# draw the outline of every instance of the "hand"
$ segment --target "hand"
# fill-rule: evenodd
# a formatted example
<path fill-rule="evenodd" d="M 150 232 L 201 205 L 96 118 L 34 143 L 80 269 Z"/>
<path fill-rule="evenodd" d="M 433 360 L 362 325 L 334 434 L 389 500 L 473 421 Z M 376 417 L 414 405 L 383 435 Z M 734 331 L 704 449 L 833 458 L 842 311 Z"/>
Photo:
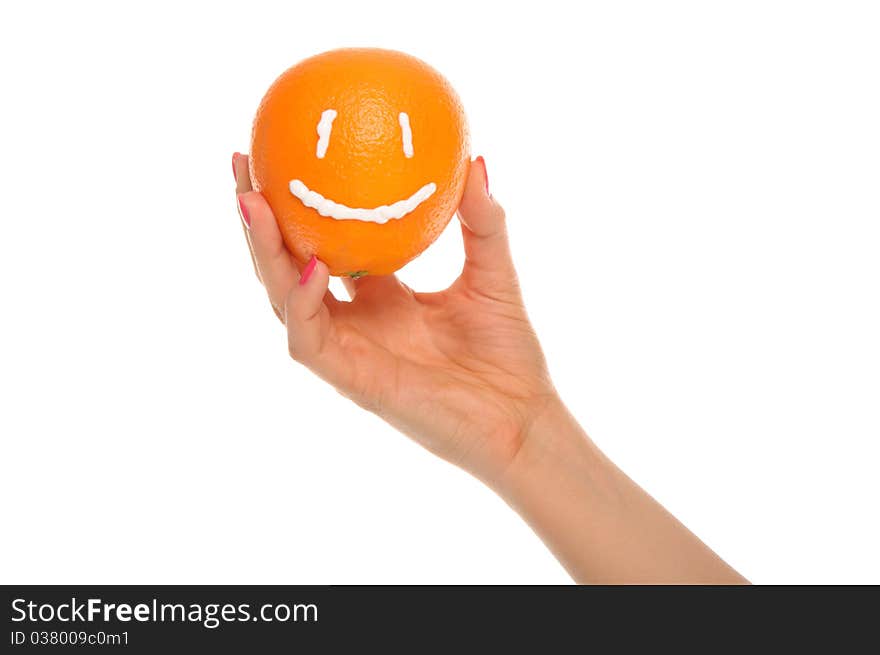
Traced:
<path fill-rule="evenodd" d="M 392 275 L 344 281 L 352 302 L 339 301 L 328 291 L 329 273 L 323 262 L 298 263 L 285 246 L 270 207 L 260 194 L 251 190 L 246 156 L 233 157 L 239 204 L 255 268 L 279 319 L 286 325 L 290 355 L 347 396 L 438 455 L 490 483 L 498 483 L 525 442 L 531 425 L 549 408 L 560 404 L 547 371 L 544 357 L 524 308 L 508 244 L 504 211 L 489 193 L 485 165 L 481 157 L 471 165 L 459 212 L 466 259 L 462 273 L 447 290 L 436 293 L 416 293 Z"/>
<path fill-rule="evenodd" d="M 372 411 L 438 455 L 466 469 L 495 489 L 531 526 L 578 582 L 631 583 L 658 582 L 732 584 L 747 582 L 603 455 L 560 401 L 549 378 L 541 348 L 526 315 L 508 245 L 503 210 L 489 193 L 484 162 L 479 157 L 471 166 L 459 212 L 466 256 L 463 272 L 446 291 L 427 294 L 414 292 L 392 275 L 345 281 L 353 301 L 340 303 L 328 290 L 328 267 L 315 259 L 302 267 L 286 249 L 271 210 L 260 194 L 251 191 L 246 156 L 234 157 L 239 205 L 257 274 L 264 285 L 275 312 L 287 327 L 290 354 L 355 402 Z"/>

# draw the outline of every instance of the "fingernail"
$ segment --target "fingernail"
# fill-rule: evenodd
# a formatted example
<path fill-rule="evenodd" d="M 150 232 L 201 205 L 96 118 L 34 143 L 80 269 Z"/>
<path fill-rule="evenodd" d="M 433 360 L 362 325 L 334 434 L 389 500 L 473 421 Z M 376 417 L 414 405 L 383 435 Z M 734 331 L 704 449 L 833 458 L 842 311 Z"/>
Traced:
<path fill-rule="evenodd" d="M 239 210 L 241 216 L 244 222 L 249 229 L 250 227 L 250 220 L 248 212 L 246 207 L 243 201 L 243 197 L 240 193 L 237 197 Z"/>
<path fill-rule="evenodd" d="M 236 161 L 239 154 L 238 152 L 234 152 L 232 156 L 232 170 L 234 178 L 237 184 L 237 178 Z"/>
<path fill-rule="evenodd" d="M 317 263 L 317 258 L 313 254 L 309 261 L 302 271 L 300 280 L 299 281 L 299 285 L 302 286 L 306 284 L 313 273 L 316 267 Z"/>
<path fill-rule="evenodd" d="M 489 180 L 485 162 L 483 156 L 478 156 L 477 159 L 480 163 L 483 169 L 484 179 L 485 192 L 488 196 L 490 194 L 489 189 Z"/>

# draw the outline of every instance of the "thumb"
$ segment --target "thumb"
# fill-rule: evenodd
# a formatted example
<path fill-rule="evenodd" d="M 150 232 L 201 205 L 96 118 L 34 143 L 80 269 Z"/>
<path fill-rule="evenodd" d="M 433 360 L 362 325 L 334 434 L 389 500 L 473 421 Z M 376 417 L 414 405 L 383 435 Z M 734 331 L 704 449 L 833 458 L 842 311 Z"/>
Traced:
<path fill-rule="evenodd" d="M 488 191 L 488 178 L 484 159 L 481 155 L 472 162 L 459 208 L 459 216 L 462 226 L 465 255 L 465 265 L 461 276 L 465 283 L 483 292 L 499 292 L 516 289 L 516 275 L 509 246 L 504 210 Z"/>

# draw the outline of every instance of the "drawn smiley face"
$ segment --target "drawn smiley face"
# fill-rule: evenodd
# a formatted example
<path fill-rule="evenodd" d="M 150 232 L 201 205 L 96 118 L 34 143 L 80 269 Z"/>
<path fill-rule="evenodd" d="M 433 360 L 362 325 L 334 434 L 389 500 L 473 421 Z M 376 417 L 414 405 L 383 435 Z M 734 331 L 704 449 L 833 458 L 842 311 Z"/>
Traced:
<path fill-rule="evenodd" d="M 270 87 L 259 108 L 252 133 L 251 156 L 252 181 L 273 208 L 287 246 L 301 262 L 315 254 L 329 265 L 332 275 L 359 273 L 383 274 L 392 272 L 420 253 L 436 238 L 457 210 L 469 162 L 468 130 L 460 101 L 446 80 L 422 61 L 399 52 L 371 49 L 345 49 L 317 55 L 289 69 Z"/>
<path fill-rule="evenodd" d="M 326 197 L 319 192 L 311 189 L 300 179 L 292 179 L 289 185 L 290 191 L 307 207 L 313 208 L 322 216 L 326 216 L 339 220 L 357 220 L 383 224 L 390 220 L 399 219 L 413 211 L 436 191 L 437 185 L 433 182 L 426 183 L 408 197 L 375 207 L 350 207 Z M 333 109 L 328 109 L 323 111 L 316 130 L 318 137 L 315 156 L 319 159 L 325 158 L 331 140 L 333 123 L 339 113 Z M 409 115 L 405 112 L 400 112 L 398 116 L 401 138 L 401 148 L 405 158 L 412 158 L 415 152 Z"/>

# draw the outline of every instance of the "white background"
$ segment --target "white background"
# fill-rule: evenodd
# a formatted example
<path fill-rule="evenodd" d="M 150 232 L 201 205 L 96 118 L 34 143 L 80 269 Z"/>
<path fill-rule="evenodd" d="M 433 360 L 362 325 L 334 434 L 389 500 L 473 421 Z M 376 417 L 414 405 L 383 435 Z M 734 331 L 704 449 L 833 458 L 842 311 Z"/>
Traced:
<path fill-rule="evenodd" d="M 622 467 L 750 580 L 767 583 L 880 582 L 877 470 L 880 432 L 880 22 L 875 2 L 767 2 L 583 3 L 313 2 L 168 4 L 8 3 L 0 13 L 2 234 L 0 241 L 3 322 L 0 346 L 0 581 L 7 583 L 447 583 L 561 583 L 569 578 L 528 528 L 491 492 L 344 400 L 287 358 L 285 337 L 252 273 L 234 203 L 230 155 L 247 149 L 251 116 L 275 76 L 304 56 L 342 45 L 373 45 L 405 50 L 430 62 L 454 83 L 469 113 L 475 154 L 485 154 L 493 192 L 505 205 L 526 299 L 560 391 L 595 440 Z M 463 260 L 454 221 L 438 243 L 400 274 L 417 290 L 439 289 L 453 280 Z"/>

